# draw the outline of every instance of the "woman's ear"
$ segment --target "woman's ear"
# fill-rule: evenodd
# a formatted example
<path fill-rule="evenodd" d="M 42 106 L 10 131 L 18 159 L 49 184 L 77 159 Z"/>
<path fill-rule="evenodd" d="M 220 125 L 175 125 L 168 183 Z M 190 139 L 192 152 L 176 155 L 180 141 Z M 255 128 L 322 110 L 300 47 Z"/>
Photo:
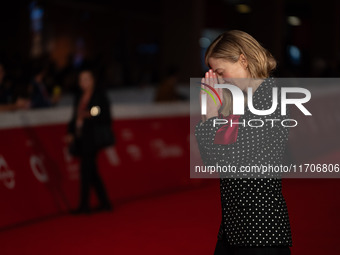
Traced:
<path fill-rule="evenodd" d="M 246 69 L 248 68 L 248 63 L 246 58 L 244 54 L 240 54 L 239 60 L 243 68 Z"/>

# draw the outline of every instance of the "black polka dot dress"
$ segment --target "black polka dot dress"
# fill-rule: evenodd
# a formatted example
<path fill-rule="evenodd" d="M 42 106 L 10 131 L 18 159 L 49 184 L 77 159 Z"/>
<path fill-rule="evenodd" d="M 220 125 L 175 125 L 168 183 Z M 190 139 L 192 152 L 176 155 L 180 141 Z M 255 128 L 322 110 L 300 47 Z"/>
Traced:
<path fill-rule="evenodd" d="M 251 174 L 244 176 L 230 175 L 220 176 L 220 188 L 222 208 L 222 220 L 217 239 L 222 239 L 230 245 L 247 246 L 266 246 L 287 245 L 292 246 L 291 228 L 286 203 L 282 193 L 282 186 L 281 179 L 276 176 L 269 178 Z M 289 129 L 281 125 L 282 119 L 289 119 L 289 111 L 286 116 L 281 116 L 281 99 L 280 88 L 278 88 L 278 106 L 274 113 L 262 116 L 253 114 L 246 105 L 244 115 L 240 116 L 238 123 L 245 121 L 245 125 L 238 125 L 237 138 L 235 142 L 227 144 L 215 144 L 214 140 L 217 131 L 222 125 L 213 126 L 213 120 L 220 117 L 212 117 L 204 122 L 200 121 L 195 128 L 195 134 L 204 166 L 221 165 L 228 165 L 235 166 L 239 169 L 243 166 L 266 165 L 281 165 L 285 148 L 288 138 Z M 270 77 L 263 81 L 253 94 L 253 105 L 255 109 L 261 110 L 270 109 L 272 105 L 272 88 L 277 87 L 274 78 Z M 250 127 L 246 122 L 251 119 L 261 119 L 265 124 L 261 127 Z M 272 127 L 272 119 L 277 119 Z"/>

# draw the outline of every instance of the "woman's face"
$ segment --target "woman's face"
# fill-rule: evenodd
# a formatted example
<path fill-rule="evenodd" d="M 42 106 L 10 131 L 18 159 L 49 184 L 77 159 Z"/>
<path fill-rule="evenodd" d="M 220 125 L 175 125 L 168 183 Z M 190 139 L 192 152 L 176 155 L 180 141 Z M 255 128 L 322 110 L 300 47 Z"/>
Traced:
<path fill-rule="evenodd" d="M 79 78 L 79 85 L 82 90 L 85 91 L 92 89 L 94 86 L 94 78 L 91 72 L 89 71 L 84 71 L 80 73 Z"/>
<path fill-rule="evenodd" d="M 208 60 L 211 68 L 216 74 L 219 80 L 219 83 L 224 83 L 223 80 L 227 81 L 231 81 L 242 90 L 243 90 L 247 89 L 246 82 L 241 82 L 246 80 L 251 77 L 249 72 L 246 66 L 246 62 L 242 63 L 241 56 L 237 62 L 233 63 L 224 59 L 210 57 Z M 237 79 L 239 78 L 244 78 L 242 79 Z"/>

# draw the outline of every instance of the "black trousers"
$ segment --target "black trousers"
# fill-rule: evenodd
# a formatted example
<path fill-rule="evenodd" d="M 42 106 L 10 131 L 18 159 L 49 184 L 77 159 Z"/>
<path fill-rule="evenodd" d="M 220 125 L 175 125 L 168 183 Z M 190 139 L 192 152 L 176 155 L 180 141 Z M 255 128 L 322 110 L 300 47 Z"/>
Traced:
<path fill-rule="evenodd" d="M 222 240 L 218 240 L 216 246 L 215 250 L 214 255 L 289 255 L 291 254 L 289 246 L 273 246 L 253 247 L 231 246 L 224 244 L 226 243 Z"/>
<path fill-rule="evenodd" d="M 83 150 L 80 156 L 81 163 L 80 164 L 80 201 L 79 208 L 87 210 L 91 207 L 89 205 L 90 191 L 93 186 L 101 206 L 106 206 L 110 204 L 110 202 L 103 183 L 97 169 L 97 163 L 96 161 L 98 152 L 96 151 Z"/>

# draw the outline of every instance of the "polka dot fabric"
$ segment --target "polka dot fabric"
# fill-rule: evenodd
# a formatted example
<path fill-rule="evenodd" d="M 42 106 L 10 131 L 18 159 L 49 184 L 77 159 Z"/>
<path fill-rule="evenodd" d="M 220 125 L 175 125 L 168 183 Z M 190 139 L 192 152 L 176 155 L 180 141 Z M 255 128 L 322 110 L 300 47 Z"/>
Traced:
<path fill-rule="evenodd" d="M 252 246 L 292 245 L 291 228 L 286 203 L 282 193 L 282 186 L 281 179 L 276 176 L 269 178 L 260 178 L 251 174 L 242 176 L 237 175 L 220 176 L 220 186 L 222 209 L 222 220 L 218 235 L 218 239 L 224 239 L 229 245 Z M 278 87 L 278 106 L 274 113 L 262 116 L 251 113 L 247 105 L 245 109 L 245 114 L 240 117 L 239 122 L 246 122 L 245 126 L 239 124 L 238 136 L 235 143 L 223 145 L 213 143 L 216 132 L 221 126 L 213 127 L 213 121 L 218 116 L 210 118 L 204 122 L 200 121 L 195 128 L 195 134 L 204 165 L 226 165 L 235 166 L 239 169 L 241 165 L 245 166 L 262 165 L 281 165 L 285 147 L 288 139 L 289 129 L 281 126 L 280 121 L 276 121 L 273 128 L 268 119 L 276 119 L 281 120 L 289 118 L 289 111 L 286 116 L 281 116 L 281 97 L 280 90 Z M 274 78 L 270 77 L 263 81 L 253 94 L 253 104 L 255 109 L 262 110 L 272 108 L 272 88 L 277 87 Z M 265 123 L 262 127 L 252 128 L 246 123 L 251 119 L 261 119 Z"/>

